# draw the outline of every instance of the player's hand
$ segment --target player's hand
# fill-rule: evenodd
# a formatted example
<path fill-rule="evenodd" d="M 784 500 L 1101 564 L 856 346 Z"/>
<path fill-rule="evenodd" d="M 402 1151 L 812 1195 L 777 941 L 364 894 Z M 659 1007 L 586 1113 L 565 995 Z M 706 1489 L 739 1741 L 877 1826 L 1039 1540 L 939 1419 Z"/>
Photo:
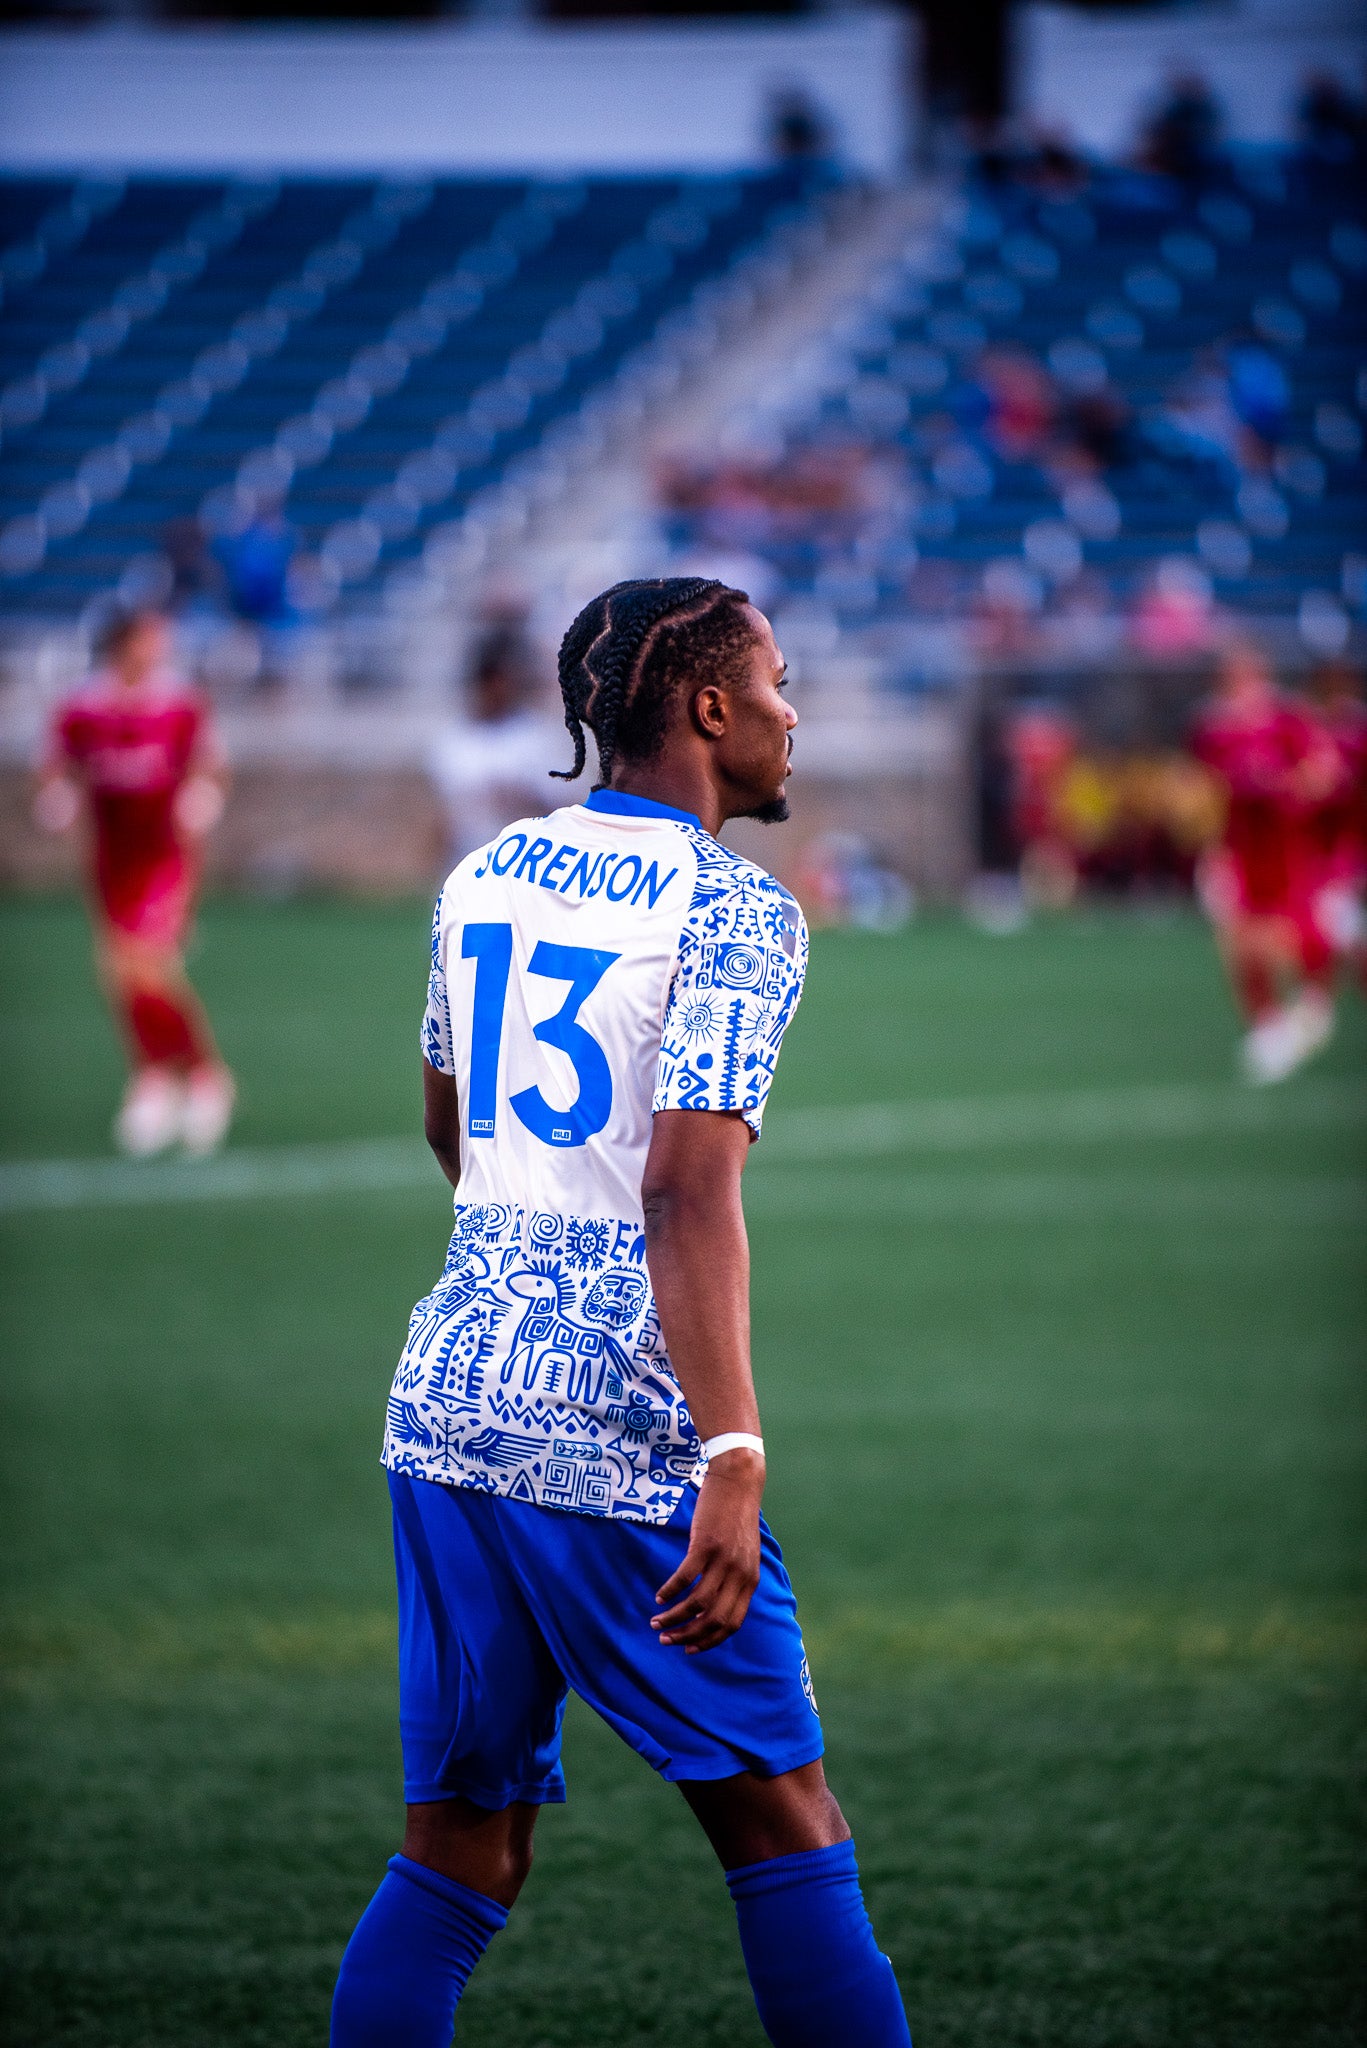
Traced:
<path fill-rule="evenodd" d="M 746 1449 L 728 1451 L 711 1464 L 694 1509 L 688 1552 L 675 1572 L 656 1594 L 657 1602 L 667 1609 L 650 1623 L 664 1643 L 694 1654 L 715 1647 L 737 1631 L 744 1620 L 761 1573 L 759 1513 L 765 1470 L 763 1458 Z"/>
<path fill-rule="evenodd" d="M 190 838 L 197 839 L 205 836 L 218 822 L 225 807 L 225 794 L 219 782 L 211 776 L 197 774 L 185 782 L 174 798 L 174 812 L 177 824 Z"/>
<path fill-rule="evenodd" d="M 76 821 L 81 809 L 79 789 L 71 780 L 63 776 L 51 776 L 42 782 L 33 800 L 32 813 L 35 822 L 41 830 L 55 834 L 66 832 Z"/>

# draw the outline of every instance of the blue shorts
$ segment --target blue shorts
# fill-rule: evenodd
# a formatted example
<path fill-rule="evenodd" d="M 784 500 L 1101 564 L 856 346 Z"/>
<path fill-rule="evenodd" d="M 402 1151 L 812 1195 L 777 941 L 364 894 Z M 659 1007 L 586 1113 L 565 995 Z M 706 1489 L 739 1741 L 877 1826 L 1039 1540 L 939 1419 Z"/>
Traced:
<path fill-rule="evenodd" d="M 818 1759 L 824 1748 L 791 1587 L 778 1545 L 763 1522 L 761 1579 L 742 1627 L 724 1643 L 696 1656 L 662 1645 L 648 1623 L 658 1610 L 654 1595 L 685 1556 L 696 1493 L 690 1486 L 670 1522 L 660 1526 L 576 1514 L 390 1473 L 399 1603 L 400 1713 L 406 1800 L 416 1804 L 460 1796 L 494 1811 L 514 1801 L 557 1802 L 565 1798 L 559 1734 L 567 1692 L 572 1688 L 667 1780 L 718 1779 L 746 1770 L 774 1776 Z"/>

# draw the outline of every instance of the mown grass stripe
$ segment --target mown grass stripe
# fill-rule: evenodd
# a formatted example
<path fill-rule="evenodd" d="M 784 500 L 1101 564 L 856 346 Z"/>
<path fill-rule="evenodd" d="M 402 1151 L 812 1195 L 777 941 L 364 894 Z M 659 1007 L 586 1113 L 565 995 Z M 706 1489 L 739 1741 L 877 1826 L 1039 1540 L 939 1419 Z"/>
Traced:
<path fill-rule="evenodd" d="M 1141 1141 L 1360 1125 L 1367 1121 L 1367 1089 L 1351 1080 L 1307 1081 L 1276 1095 L 1253 1093 L 1225 1085 L 1171 1084 L 827 1107 L 777 1112 L 755 1163 L 772 1166 L 868 1158 L 965 1155 L 1022 1145 L 1085 1146 L 1119 1139 Z M 235 1150 L 203 1162 L 176 1159 L 140 1163 L 115 1158 L 0 1162 L 0 1214 L 260 1198 L 289 1198 L 441 1188 L 440 1174 L 420 1139 L 387 1139 Z"/>

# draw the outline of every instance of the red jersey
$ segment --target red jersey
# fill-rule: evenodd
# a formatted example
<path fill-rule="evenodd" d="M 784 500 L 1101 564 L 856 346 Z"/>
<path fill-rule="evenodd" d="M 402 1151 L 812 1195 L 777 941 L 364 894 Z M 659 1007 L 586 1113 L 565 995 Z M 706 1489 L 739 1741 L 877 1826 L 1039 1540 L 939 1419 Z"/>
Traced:
<path fill-rule="evenodd" d="M 1323 882 L 1358 883 L 1367 873 L 1367 709 L 1351 703 L 1333 717 L 1321 716 L 1319 729 L 1333 747 L 1339 771 L 1335 788 L 1313 809 L 1310 824 Z"/>
<path fill-rule="evenodd" d="M 1255 720 L 1235 715 L 1216 703 L 1199 716 L 1193 731 L 1193 752 L 1224 784 L 1228 803 L 1221 850 L 1232 867 L 1242 909 L 1257 915 L 1291 910 L 1310 885 L 1310 849 L 1307 808 L 1294 792 L 1294 771 L 1323 744 L 1312 719 L 1298 708 L 1278 698 Z"/>
<path fill-rule="evenodd" d="M 129 690 L 99 677 L 59 707 L 53 730 L 52 756 L 85 787 L 94 831 L 94 881 L 104 915 L 122 930 L 169 944 L 179 943 L 188 913 L 194 875 L 189 851 L 176 823 L 175 800 L 205 734 L 206 714 L 202 699 L 183 685 L 159 684 Z"/>

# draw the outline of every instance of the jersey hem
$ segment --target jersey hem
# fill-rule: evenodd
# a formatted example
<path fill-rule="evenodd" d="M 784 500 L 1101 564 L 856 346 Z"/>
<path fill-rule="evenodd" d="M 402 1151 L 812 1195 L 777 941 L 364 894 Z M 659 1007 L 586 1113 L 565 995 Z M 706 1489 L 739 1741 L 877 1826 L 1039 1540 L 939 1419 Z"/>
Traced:
<path fill-rule="evenodd" d="M 543 1498 L 520 1470 L 506 1476 L 463 1471 L 458 1467 L 433 1467 L 406 1452 L 394 1459 L 381 1455 L 381 1468 L 394 1474 L 452 1488 L 473 1491 L 517 1503 L 604 1522 L 623 1521 L 662 1526 L 671 1520 L 690 1485 L 697 1486 L 705 1474 L 705 1462 L 700 1459 L 694 1474 L 666 1487 L 655 1487 L 649 1500 L 640 1503 L 618 1500 L 600 1508 L 582 1503 Z"/>

